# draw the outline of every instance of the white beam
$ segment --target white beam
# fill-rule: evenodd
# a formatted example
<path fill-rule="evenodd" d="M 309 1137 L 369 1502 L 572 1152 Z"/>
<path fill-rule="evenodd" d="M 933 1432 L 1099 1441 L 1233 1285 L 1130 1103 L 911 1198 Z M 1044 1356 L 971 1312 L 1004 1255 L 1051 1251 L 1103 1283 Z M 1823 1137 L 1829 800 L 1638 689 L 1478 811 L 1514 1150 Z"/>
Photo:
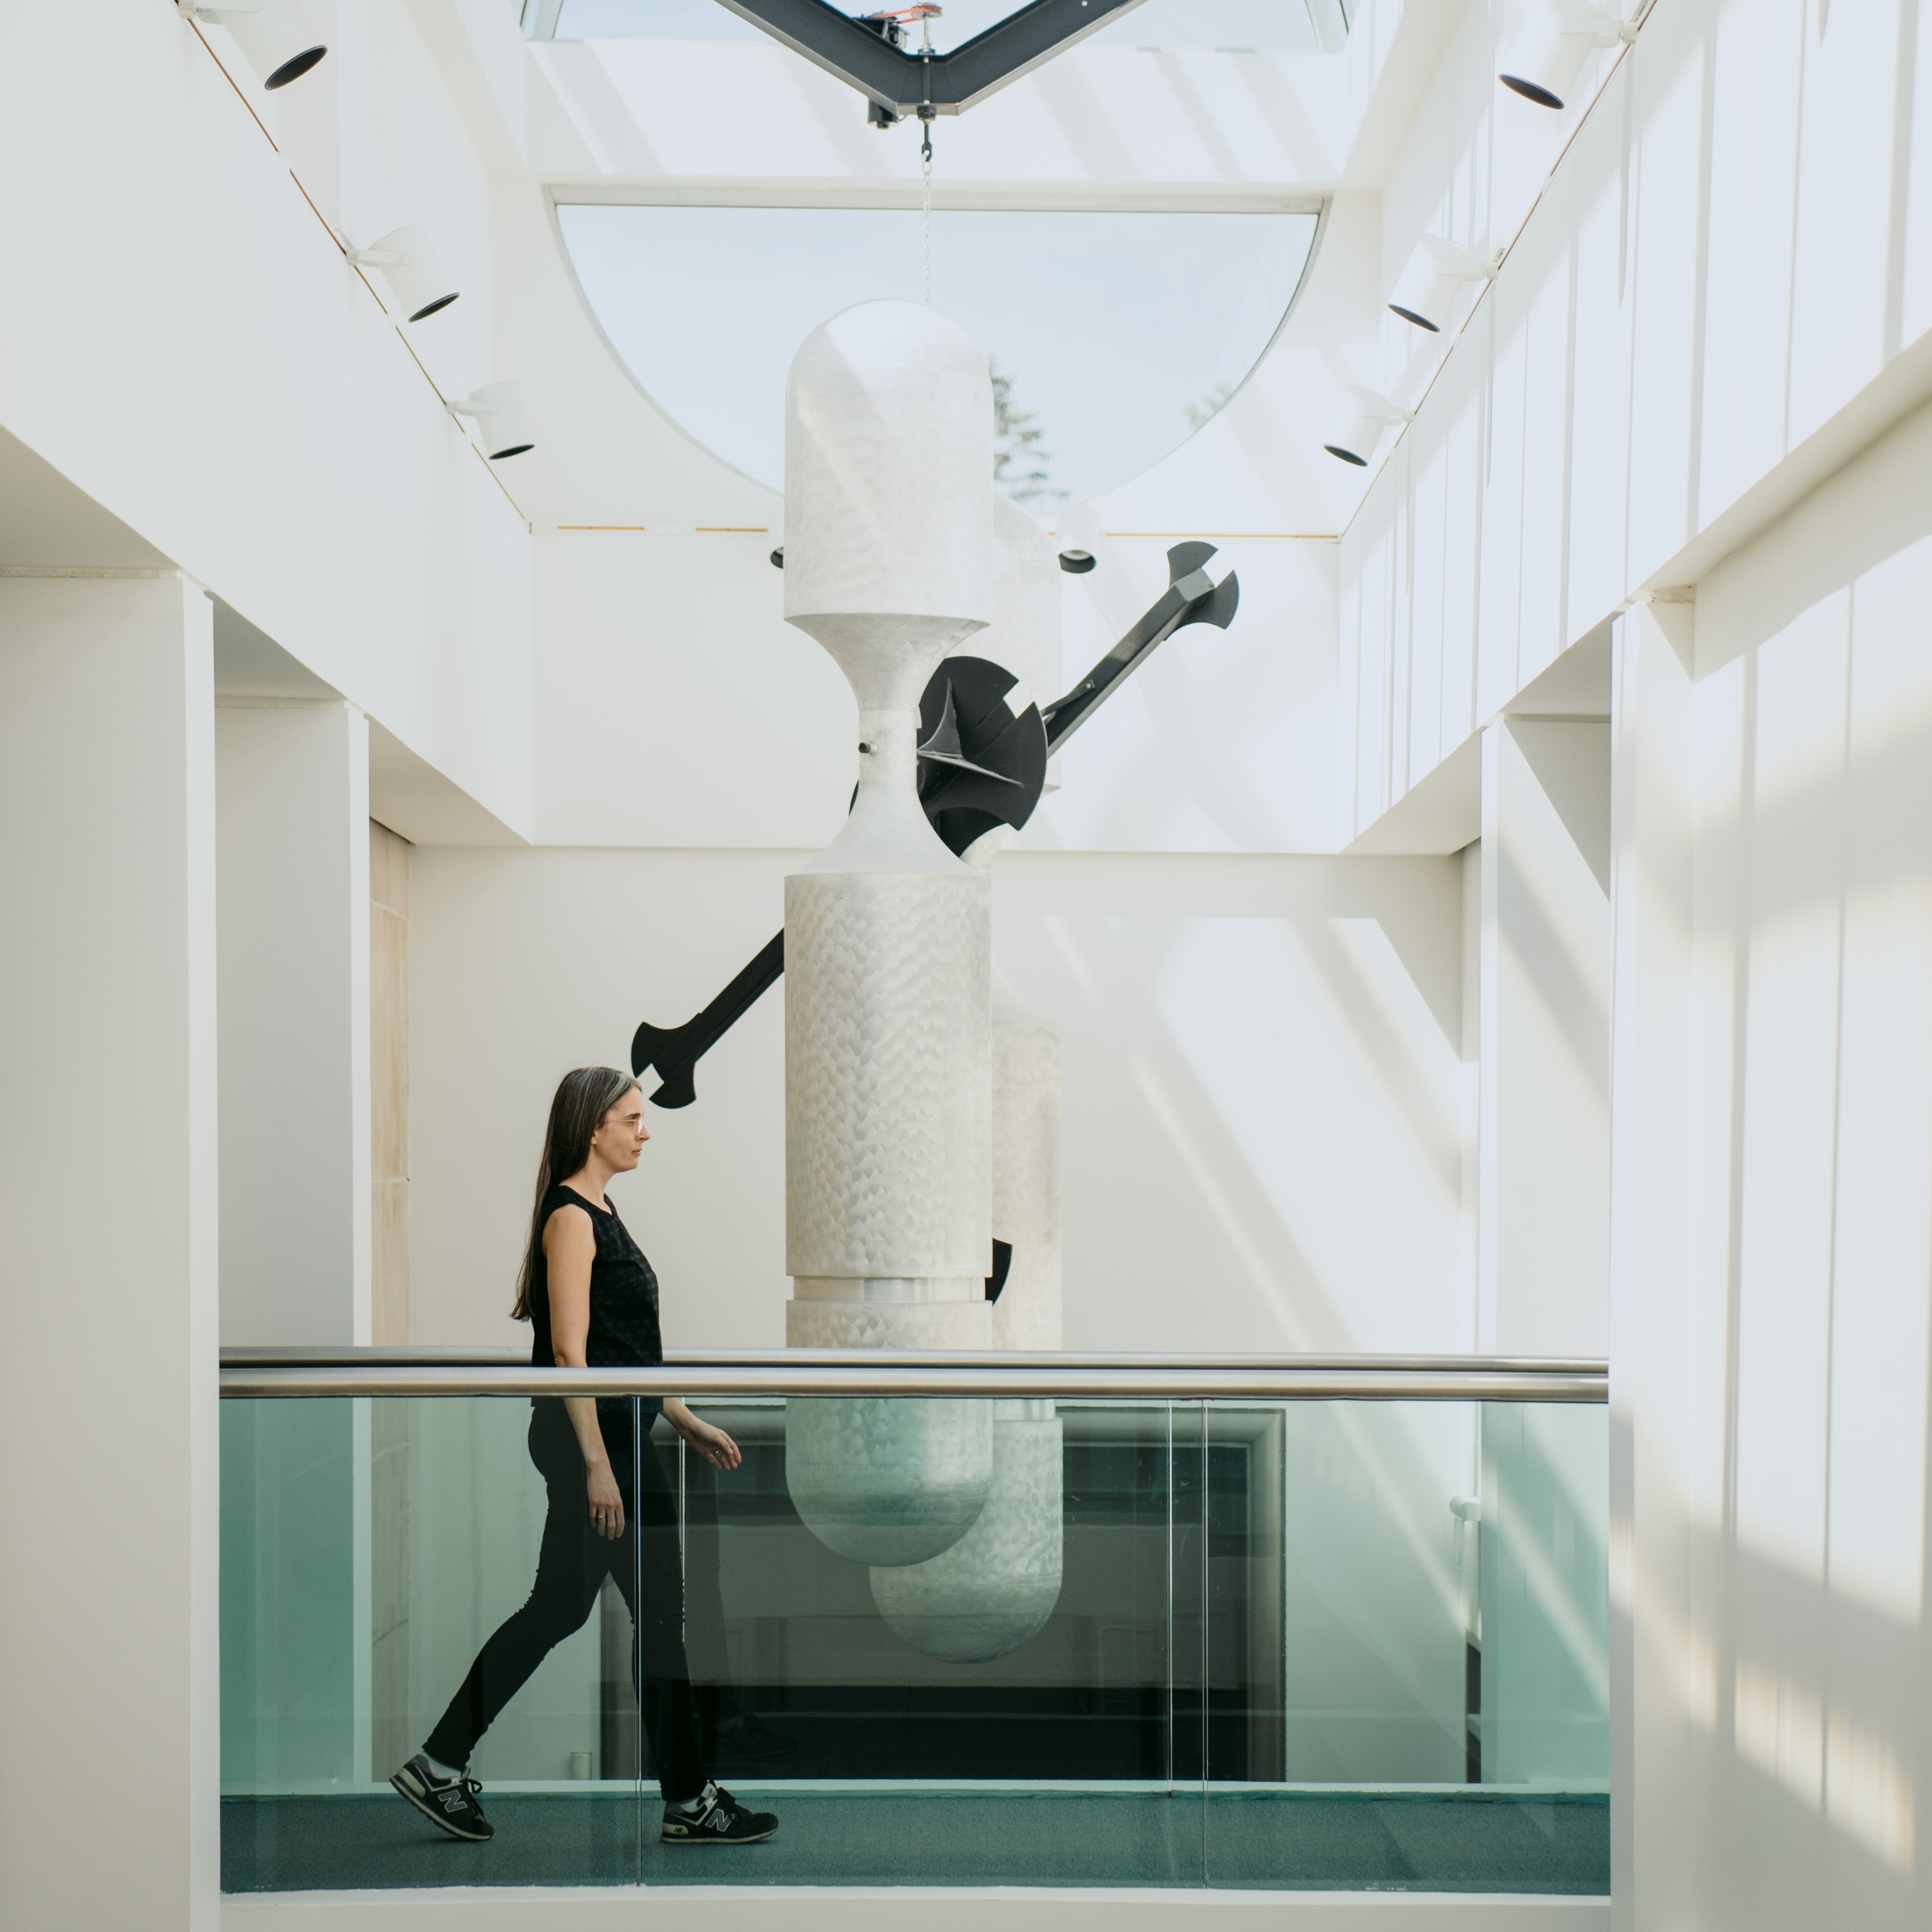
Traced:
<path fill-rule="evenodd" d="M 0 575 L 0 1214 L 7 1228 L 6 1346 L 0 1360 L 0 1917 L 18 1926 L 212 1928 L 218 1921 L 218 1303 L 214 754 L 211 606 L 200 587 L 173 573 L 94 577 Z"/>
<path fill-rule="evenodd" d="M 368 842 L 369 729 L 363 715 L 347 705 L 227 700 L 217 714 L 222 1207 L 222 1336 L 226 1342 L 368 1344 L 370 1339 L 370 988 Z"/>
<path fill-rule="evenodd" d="M 1498 720 L 1481 734 L 1483 823 L 1479 964 L 1480 1055 L 1478 1348 L 1508 1354 L 1604 1354 L 1608 1346 L 1610 727 L 1600 721 Z"/>

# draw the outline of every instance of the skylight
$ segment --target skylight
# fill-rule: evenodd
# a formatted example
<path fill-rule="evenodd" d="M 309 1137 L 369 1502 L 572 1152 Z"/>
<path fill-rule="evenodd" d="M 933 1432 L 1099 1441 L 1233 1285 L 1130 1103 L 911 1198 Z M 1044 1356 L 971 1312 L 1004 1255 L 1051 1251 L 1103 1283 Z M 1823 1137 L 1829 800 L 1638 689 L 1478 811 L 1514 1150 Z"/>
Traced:
<path fill-rule="evenodd" d="M 1318 224 L 1312 213 L 945 212 L 933 216 L 933 301 L 979 344 L 1004 387 L 1004 487 L 1036 512 L 1102 494 L 1152 465 L 1204 424 L 1238 387 L 1273 339 L 1298 287 Z M 696 440 L 755 480 L 782 488 L 783 394 L 786 371 L 799 343 L 820 321 L 860 300 L 921 296 L 921 218 L 917 211 L 581 206 L 557 208 L 565 242 L 590 306 L 613 346 L 646 393 Z"/>
<path fill-rule="evenodd" d="M 1250 50 L 1313 49 L 1320 44 L 1312 22 L 1310 0 L 1143 0 L 1143 4 L 1080 44 L 1161 49 L 1203 47 Z M 607 38 L 758 41 L 766 38 L 758 28 L 713 0 L 561 0 L 553 38 L 568 40 Z M 932 23 L 932 45 L 938 52 L 950 51 L 1019 9 L 1009 0 L 944 0 L 942 16 Z M 1347 15 L 1337 0 L 1313 0 L 1343 32 Z M 879 10 L 879 5 L 849 4 L 842 9 L 858 16 Z M 532 0 L 524 17 L 533 30 L 539 9 Z M 908 46 L 918 45 L 917 28 L 908 35 Z"/>

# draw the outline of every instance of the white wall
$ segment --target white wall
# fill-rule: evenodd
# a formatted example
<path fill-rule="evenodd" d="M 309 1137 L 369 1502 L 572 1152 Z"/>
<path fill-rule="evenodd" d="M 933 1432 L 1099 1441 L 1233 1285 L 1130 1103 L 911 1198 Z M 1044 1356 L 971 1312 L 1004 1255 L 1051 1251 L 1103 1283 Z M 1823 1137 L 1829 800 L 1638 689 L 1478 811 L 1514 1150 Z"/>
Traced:
<path fill-rule="evenodd" d="M 0 1221 L 7 1228 L 7 1346 L 0 1380 L 0 1690 L 8 1746 L 0 1756 L 0 1919 L 9 1924 L 212 1928 L 218 1910 L 216 1363 L 218 1313 L 214 750 L 210 604 L 199 586 L 170 572 L 140 578 L 0 577 Z M 104 1765 L 142 1788 L 104 1831 L 98 1803 Z"/>
<path fill-rule="evenodd" d="M 1456 861 L 1010 854 L 995 866 L 995 946 L 1023 1000 L 1064 1028 L 1066 1344 L 1070 1348 L 1467 1350 L 1474 1318 L 1462 1233 L 1461 885 Z M 550 1093 L 566 1067 L 587 1060 L 623 1064 L 637 1022 L 680 1024 L 712 997 L 782 922 L 782 879 L 802 854 L 557 850 L 524 853 L 428 848 L 412 855 L 412 1338 L 421 1341 L 517 1340 L 506 1317 Z M 655 1142 L 618 1198 L 663 1278 L 667 1338 L 674 1346 L 780 1346 L 784 1300 L 781 986 L 700 1064 L 695 1106 L 649 1115 Z"/>
<path fill-rule="evenodd" d="M 216 713 L 220 1089 L 222 1336 L 227 1344 L 320 1342 L 368 1346 L 371 1326 L 369 788 L 368 722 L 346 704 L 302 705 L 229 700 Z"/>
<path fill-rule="evenodd" d="M 1932 412 L 1922 411 L 1699 585 L 1697 604 L 1635 610 L 1622 626 L 1618 704 L 1613 1378 L 1619 1405 L 1615 1492 L 1630 1554 L 1617 1579 L 1622 1750 L 1617 1784 L 1620 1923 L 1900 1928 L 1925 1922 L 1932 1729 L 1926 1612 L 1932 1146 L 1932 704 L 1924 615 L 1932 592 Z"/>
<path fill-rule="evenodd" d="M 1474 311 L 1342 540 L 1341 645 L 1352 833 L 1368 826 L 1555 658 L 1646 584 L 1688 580 L 1748 531 L 1708 547 L 1701 566 L 1672 560 L 1750 509 L 1786 458 L 1810 462 L 1813 482 L 1851 453 L 1832 442 L 1832 428 L 1888 370 L 1922 396 L 1932 368 L 1922 344 L 1932 318 L 1932 196 L 1924 193 L 1931 44 L 1912 27 L 1917 9 L 1883 1 L 1826 9 L 1804 0 L 1659 0 L 1558 165 L 1491 292 Z M 1390 182 L 1384 286 L 1392 285 L 1432 193 L 1435 226 L 1483 250 L 1508 238 L 1496 209 L 1521 206 L 1526 187 L 1503 164 L 1526 119 L 1546 136 L 1557 118 L 1483 80 L 1498 38 L 1493 24 L 1469 55 L 1468 92 L 1454 131 L 1430 116 L 1415 134 L 1417 186 Z M 1439 349 L 1394 385 L 1413 403 Z M 1430 171 L 1460 154 L 1450 188 Z"/>
<path fill-rule="evenodd" d="M 1610 1000 L 1610 732 L 1606 722 L 1510 718 L 1488 726 L 1482 736 L 1483 836 L 1475 850 L 1480 872 L 1478 1342 L 1482 1353 L 1600 1356 L 1607 1352 Z"/>
<path fill-rule="evenodd" d="M 340 42 L 313 76 L 275 100 L 244 74 L 245 104 L 192 28 L 167 7 L 115 0 L 80 34 L 62 10 L 29 9 L 15 19 L 0 82 L 0 163 L 37 186 L 0 211 L 0 242 L 10 260 L 32 264 L 45 297 L 0 307 L 0 424 L 514 829 L 530 826 L 528 524 L 440 400 L 500 374 L 491 346 L 487 185 L 436 69 L 401 8 L 344 3 Z M 453 309 L 402 334 L 328 229 L 407 218 L 429 220 L 465 288 Z M 284 128 L 280 152 L 249 110 Z"/>

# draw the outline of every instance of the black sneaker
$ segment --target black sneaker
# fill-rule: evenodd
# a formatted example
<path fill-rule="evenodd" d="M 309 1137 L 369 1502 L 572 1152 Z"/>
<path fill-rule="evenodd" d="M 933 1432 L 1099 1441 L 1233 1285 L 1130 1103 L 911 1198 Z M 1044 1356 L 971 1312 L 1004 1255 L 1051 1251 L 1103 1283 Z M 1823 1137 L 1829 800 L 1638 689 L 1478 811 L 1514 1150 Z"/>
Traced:
<path fill-rule="evenodd" d="M 714 1784 L 708 1785 L 704 1801 L 689 1813 L 668 1804 L 664 1809 L 660 1841 L 669 1844 L 750 1844 L 768 1839 L 776 1832 L 778 1822 L 774 1814 L 752 1812 L 737 1804 L 729 1792 Z"/>
<path fill-rule="evenodd" d="M 464 1773 L 449 1780 L 438 1777 L 423 1754 L 418 1752 L 388 1780 L 396 1790 L 440 1828 L 453 1837 L 471 1841 L 487 1841 L 494 1832 L 476 1800 L 482 1786 Z"/>

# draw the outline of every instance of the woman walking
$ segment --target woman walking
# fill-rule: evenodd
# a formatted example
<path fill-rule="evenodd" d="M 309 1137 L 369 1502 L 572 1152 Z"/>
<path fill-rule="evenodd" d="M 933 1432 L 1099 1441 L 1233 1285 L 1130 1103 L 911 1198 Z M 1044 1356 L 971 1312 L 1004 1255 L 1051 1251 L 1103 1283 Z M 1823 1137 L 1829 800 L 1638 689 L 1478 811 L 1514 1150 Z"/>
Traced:
<path fill-rule="evenodd" d="M 776 1817 L 747 1810 L 704 1774 L 682 1636 L 682 1581 L 674 1502 L 647 1435 L 658 1412 L 713 1468 L 735 1469 L 742 1460 L 735 1442 L 673 1398 L 639 1400 L 635 1435 L 630 1397 L 538 1397 L 529 1430 L 530 1456 L 546 1483 L 549 1504 L 530 1598 L 490 1637 L 425 1744 L 390 1780 L 398 1791 L 446 1833 L 474 1841 L 493 1836 L 467 1768 L 475 1744 L 550 1650 L 586 1622 L 607 1575 L 614 1578 L 634 1619 L 634 1676 L 664 1803 L 661 1838 L 667 1844 L 747 1844 L 771 1837 Z M 662 1364 L 656 1276 L 604 1193 L 611 1178 L 636 1168 L 648 1136 L 638 1083 L 612 1068 L 583 1067 L 565 1076 L 553 1101 L 514 1316 L 532 1324 L 532 1366 L 630 1367 Z"/>

